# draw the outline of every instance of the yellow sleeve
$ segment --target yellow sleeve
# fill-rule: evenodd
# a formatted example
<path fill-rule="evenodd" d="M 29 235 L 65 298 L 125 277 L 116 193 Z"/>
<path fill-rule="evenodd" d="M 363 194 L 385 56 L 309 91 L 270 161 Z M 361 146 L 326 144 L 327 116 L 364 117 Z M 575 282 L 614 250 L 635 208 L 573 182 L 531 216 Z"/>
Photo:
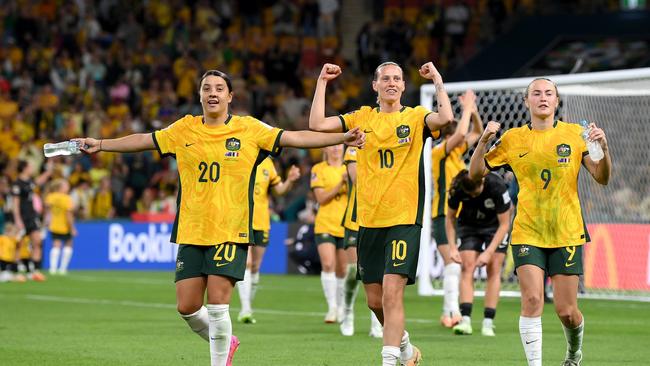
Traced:
<path fill-rule="evenodd" d="M 271 126 L 263 122 L 256 119 L 252 119 L 252 132 L 256 139 L 257 144 L 261 149 L 269 152 L 273 156 L 277 156 L 281 151 L 280 140 L 283 130 Z"/>
<path fill-rule="evenodd" d="M 322 172 L 321 165 L 317 164 L 312 167 L 310 186 L 311 189 L 318 188 L 322 188 L 325 186 L 324 177 L 322 176 Z"/>
<path fill-rule="evenodd" d="M 269 179 L 269 186 L 274 186 L 280 183 L 281 183 L 282 179 L 281 178 L 278 174 L 276 170 L 275 165 L 272 160 L 271 162 L 270 160 L 269 169 L 269 174 L 270 172 Z"/>
<path fill-rule="evenodd" d="M 155 145 L 161 156 L 175 155 L 177 148 L 180 143 L 182 130 L 185 125 L 185 121 L 192 116 L 188 115 L 176 121 L 167 127 L 163 129 L 154 132 L 152 135 Z"/>
<path fill-rule="evenodd" d="M 358 126 L 359 117 L 362 111 L 361 109 L 353 111 L 338 116 L 341 121 L 343 132 L 345 132 Z"/>
<path fill-rule="evenodd" d="M 431 134 L 431 135 L 434 140 L 440 138 L 440 130 L 430 131 L 427 124 L 426 123 L 426 119 L 429 114 L 433 113 L 433 112 L 421 106 L 416 106 L 415 109 L 421 117 L 423 123 L 425 127 L 425 131 L 429 130 Z"/>
<path fill-rule="evenodd" d="M 487 167 L 491 170 L 496 170 L 502 167 L 502 166 L 509 165 L 508 146 L 509 135 L 510 137 L 509 131 L 506 131 L 500 139 L 495 142 L 495 143 L 485 155 L 485 162 Z"/>
<path fill-rule="evenodd" d="M 352 163 L 357 161 L 357 151 L 355 147 L 349 147 L 349 145 L 346 149 L 343 160 L 345 164 Z"/>
<path fill-rule="evenodd" d="M 446 152 L 446 140 L 443 141 L 435 145 L 432 149 L 432 160 L 437 161 L 439 161 L 447 155 Z"/>

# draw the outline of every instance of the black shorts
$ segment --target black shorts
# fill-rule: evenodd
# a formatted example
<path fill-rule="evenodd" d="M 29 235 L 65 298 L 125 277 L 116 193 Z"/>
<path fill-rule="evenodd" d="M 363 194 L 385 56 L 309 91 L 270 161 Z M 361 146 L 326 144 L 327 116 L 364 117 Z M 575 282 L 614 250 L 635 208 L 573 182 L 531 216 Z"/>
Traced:
<path fill-rule="evenodd" d="M 254 241 L 254 245 L 257 246 L 263 247 L 267 247 L 269 243 L 269 231 L 255 230 L 253 232 Z"/>
<path fill-rule="evenodd" d="M 51 232 L 50 231 L 51 239 L 54 240 L 59 240 L 64 241 L 64 242 L 69 240 L 72 239 L 72 235 L 70 233 L 66 234 L 59 234 Z"/>
<path fill-rule="evenodd" d="M 475 251 L 480 253 L 484 251 L 493 239 L 496 230 L 490 230 L 483 229 L 481 230 L 465 230 L 460 232 L 463 234 L 459 234 L 459 238 L 460 242 L 459 251 L 470 250 Z M 506 235 L 495 251 L 497 253 L 507 253 L 508 243 L 508 233 Z"/>
<path fill-rule="evenodd" d="M 436 242 L 437 246 L 448 244 L 448 240 L 445 227 L 446 216 L 439 216 L 433 219 L 432 224 L 433 237 Z"/>
<path fill-rule="evenodd" d="M 345 249 L 344 242 L 344 238 L 342 237 L 337 237 L 327 233 L 318 233 L 320 234 L 315 234 L 315 243 L 318 245 L 329 243 L 334 244 L 336 249 Z"/>
<path fill-rule="evenodd" d="M 579 275 L 583 274 L 583 245 L 554 248 L 543 248 L 530 245 L 512 245 L 512 253 L 515 266 L 515 274 L 517 268 L 523 265 L 529 264 L 534 265 L 544 270 L 549 277 L 557 274 L 570 275 Z"/>
<path fill-rule="evenodd" d="M 189 245 L 183 244 L 179 245 L 176 263 L 176 267 L 175 282 L 185 279 L 210 275 L 216 275 L 233 278 L 237 281 L 243 280 L 246 267 L 248 248 L 247 244 L 224 243 L 216 245 Z"/>
<path fill-rule="evenodd" d="M 35 231 L 41 230 L 40 229 L 41 225 L 40 218 L 36 217 L 29 216 L 29 217 L 22 218 L 22 220 L 24 225 L 25 235 L 28 235 Z"/>
<path fill-rule="evenodd" d="M 352 230 L 346 228 L 345 230 L 344 239 L 344 249 L 346 249 L 350 247 L 357 247 L 358 235 L 358 231 Z"/>

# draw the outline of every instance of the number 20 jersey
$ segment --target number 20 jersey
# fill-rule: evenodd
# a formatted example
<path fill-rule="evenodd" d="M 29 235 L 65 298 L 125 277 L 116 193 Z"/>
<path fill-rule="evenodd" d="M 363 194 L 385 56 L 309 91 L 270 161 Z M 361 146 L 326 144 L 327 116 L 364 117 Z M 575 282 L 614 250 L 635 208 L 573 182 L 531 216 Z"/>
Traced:
<path fill-rule="evenodd" d="M 360 226 L 370 228 L 379 228 L 400 225 L 422 224 L 425 191 L 423 149 L 425 139 L 433 134 L 434 139 L 439 137 L 438 130 L 432 134 L 426 125 L 425 118 L 430 111 L 420 106 L 414 108 L 404 107 L 399 111 L 388 113 L 381 112 L 376 108 L 365 106 L 357 110 L 340 116 L 344 131 L 358 127 L 366 134 L 366 145 L 357 152 L 357 218 Z"/>
<path fill-rule="evenodd" d="M 578 175 L 583 157 L 587 152 L 586 144 L 581 136 L 582 129 L 579 125 L 556 121 L 552 128 L 544 130 L 535 130 L 528 125 L 506 131 L 485 156 L 486 165 L 493 170 L 504 167 L 513 171 L 519 184 L 517 211 L 512 230 L 512 244 L 526 244 L 540 247 L 551 248 L 580 245 L 589 240 L 581 209 L 578 193 Z"/>
<path fill-rule="evenodd" d="M 243 116 L 230 116 L 223 126 L 208 126 L 204 124 L 202 116 L 187 115 L 164 129 L 154 132 L 153 137 L 155 145 L 161 154 L 174 156 L 177 161 L 180 182 L 177 200 L 178 208 L 171 236 L 171 241 L 179 244 L 214 245 L 227 242 L 238 243 L 249 243 L 253 241 L 252 226 L 254 186 L 257 166 L 270 154 L 276 155 L 280 150 L 279 143 L 282 130 L 267 125 L 251 117 Z"/>

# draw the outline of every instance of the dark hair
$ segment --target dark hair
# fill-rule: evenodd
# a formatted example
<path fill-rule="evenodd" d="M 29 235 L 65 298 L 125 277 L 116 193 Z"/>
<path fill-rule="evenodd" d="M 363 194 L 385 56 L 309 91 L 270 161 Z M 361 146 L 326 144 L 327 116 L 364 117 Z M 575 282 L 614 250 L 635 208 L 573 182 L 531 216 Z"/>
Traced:
<path fill-rule="evenodd" d="M 30 163 L 26 160 L 20 160 L 17 165 L 17 169 L 18 173 L 22 173 L 27 167 L 29 164 Z"/>
<path fill-rule="evenodd" d="M 452 122 L 446 125 L 440 129 L 441 138 L 444 138 L 449 135 L 452 135 L 455 131 L 459 123 L 458 120 L 453 120 Z"/>
<path fill-rule="evenodd" d="M 232 82 L 230 77 L 225 73 L 218 70 L 207 70 L 202 76 L 199 82 L 199 93 L 203 81 L 206 77 L 211 76 L 217 76 L 222 78 L 225 80 L 228 90 L 229 93 L 233 92 L 232 91 Z"/>
<path fill-rule="evenodd" d="M 451 185 L 450 194 L 454 195 L 461 190 L 466 193 L 474 192 L 481 184 L 481 180 L 475 181 L 470 178 L 469 173 L 467 169 L 462 169 L 453 179 Z"/>
<path fill-rule="evenodd" d="M 548 78 L 543 77 L 539 77 L 534 79 L 528 84 L 528 85 L 525 90 L 524 99 L 527 99 L 530 87 L 534 82 L 540 80 L 544 80 L 549 82 L 554 86 L 556 93 L 556 94 L 559 99 L 559 94 L 558 89 L 556 83 L 551 80 Z"/>
<path fill-rule="evenodd" d="M 373 77 L 373 81 L 375 81 L 377 80 L 379 76 L 379 72 L 382 67 L 391 65 L 393 66 L 397 66 L 402 72 L 403 75 L 403 71 L 400 65 L 396 63 L 391 61 L 387 61 L 380 64 L 375 70 Z"/>

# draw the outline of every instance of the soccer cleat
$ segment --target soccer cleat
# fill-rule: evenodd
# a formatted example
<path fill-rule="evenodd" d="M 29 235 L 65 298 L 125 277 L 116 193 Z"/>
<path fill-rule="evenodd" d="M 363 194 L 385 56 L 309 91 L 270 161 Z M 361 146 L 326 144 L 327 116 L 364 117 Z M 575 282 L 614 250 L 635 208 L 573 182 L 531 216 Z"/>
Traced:
<path fill-rule="evenodd" d="M 568 352 L 567 353 L 566 357 L 562 364 L 562 366 L 578 366 L 582 365 L 582 351 L 578 350 L 571 358 Z"/>
<path fill-rule="evenodd" d="M 453 316 L 449 315 L 443 314 L 440 319 L 440 323 L 443 327 L 447 328 L 451 328 L 456 325 L 461 321 L 462 317 L 458 314 Z"/>
<path fill-rule="evenodd" d="M 471 325 L 471 321 L 468 319 L 462 319 L 460 323 L 453 327 L 453 330 L 454 334 L 461 335 L 470 335 L 474 332 Z"/>
<path fill-rule="evenodd" d="M 337 322 L 337 312 L 336 308 L 331 308 L 333 309 L 329 309 L 324 319 L 324 322 L 328 324 L 332 324 Z"/>
<path fill-rule="evenodd" d="M 344 315 L 342 320 L 340 324 L 340 330 L 342 335 L 345 336 L 353 336 L 354 334 L 354 314 L 351 312 L 346 312 Z"/>
<path fill-rule="evenodd" d="M 256 319 L 253 317 L 253 313 L 251 312 L 240 312 L 240 313 L 237 318 L 239 322 L 246 324 L 254 324 L 256 323 Z"/>
<path fill-rule="evenodd" d="M 404 366 L 415 366 L 419 365 L 422 360 L 422 356 L 420 351 L 416 346 L 412 345 L 413 351 L 413 355 L 410 359 L 403 363 Z"/>
<path fill-rule="evenodd" d="M 46 281 L 47 277 L 40 272 L 36 271 L 31 274 L 30 277 L 33 281 L 41 282 Z"/>
<path fill-rule="evenodd" d="M 481 333 L 484 336 L 488 336 L 493 337 L 495 336 L 494 327 L 495 326 L 485 326 L 485 324 L 482 328 Z"/>
<path fill-rule="evenodd" d="M 237 350 L 240 344 L 240 342 L 237 336 L 233 335 L 231 336 L 230 347 L 229 352 L 226 364 L 226 366 L 232 366 L 232 362 L 234 355 L 234 354 Z"/>

